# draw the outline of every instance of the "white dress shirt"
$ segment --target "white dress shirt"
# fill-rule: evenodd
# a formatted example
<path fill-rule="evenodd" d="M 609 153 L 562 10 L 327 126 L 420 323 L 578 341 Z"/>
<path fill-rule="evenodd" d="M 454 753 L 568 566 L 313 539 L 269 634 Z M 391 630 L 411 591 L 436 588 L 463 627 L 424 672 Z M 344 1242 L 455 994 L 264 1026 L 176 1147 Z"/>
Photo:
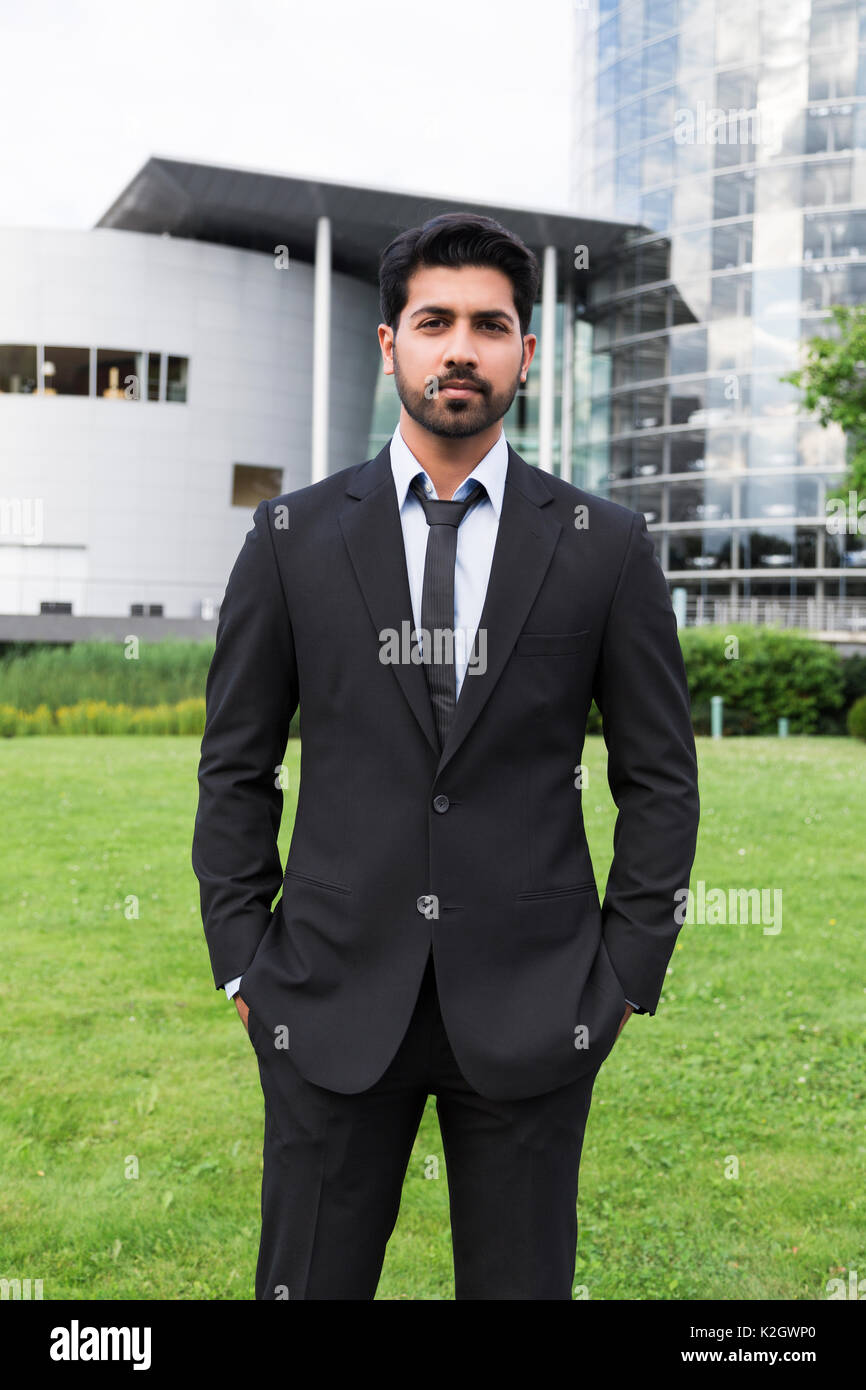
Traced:
<path fill-rule="evenodd" d="M 455 598 L 454 643 L 456 697 L 459 697 L 485 600 L 503 500 L 508 460 L 508 447 L 503 429 L 494 444 L 448 500 L 461 501 L 473 489 L 472 480 L 476 479 L 484 485 L 487 495 L 467 512 L 457 531 L 454 591 Z M 438 499 L 433 483 L 404 440 L 398 424 L 390 441 L 390 458 L 403 536 L 414 628 L 420 629 L 424 569 L 429 528 L 421 502 L 410 489 L 411 482 L 420 472 L 427 496 Z M 224 985 L 230 999 L 238 990 L 242 976 Z"/>

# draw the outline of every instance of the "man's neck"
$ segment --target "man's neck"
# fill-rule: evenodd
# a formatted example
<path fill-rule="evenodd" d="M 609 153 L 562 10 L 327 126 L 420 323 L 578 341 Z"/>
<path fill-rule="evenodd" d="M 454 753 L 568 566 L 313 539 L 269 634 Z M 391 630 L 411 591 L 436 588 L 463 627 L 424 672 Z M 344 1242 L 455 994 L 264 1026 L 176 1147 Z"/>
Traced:
<path fill-rule="evenodd" d="M 491 449 L 503 431 L 501 420 L 477 434 L 460 438 L 446 437 L 432 433 L 421 426 L 401 407 L 399 423 L 400 432 L 407 446 L 429 476 L 440 500 L 451 500 L 455 491 Z"/>

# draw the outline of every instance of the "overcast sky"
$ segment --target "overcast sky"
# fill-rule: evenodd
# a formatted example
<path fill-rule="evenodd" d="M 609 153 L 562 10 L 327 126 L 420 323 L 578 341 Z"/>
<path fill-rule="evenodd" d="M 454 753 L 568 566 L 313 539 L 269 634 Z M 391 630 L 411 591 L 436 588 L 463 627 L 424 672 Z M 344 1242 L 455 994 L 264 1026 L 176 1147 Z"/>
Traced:
<path fill-rule="evenodd" d="M 456 4 L 422 4 L 415 0 L 146 0 L 129 6 L 97 0 L 0 1 L 0 226 L 91 227 L 151 154 L 421 192 L 556 209 L 567 206 L 573 0 L 462 0 Z"/>

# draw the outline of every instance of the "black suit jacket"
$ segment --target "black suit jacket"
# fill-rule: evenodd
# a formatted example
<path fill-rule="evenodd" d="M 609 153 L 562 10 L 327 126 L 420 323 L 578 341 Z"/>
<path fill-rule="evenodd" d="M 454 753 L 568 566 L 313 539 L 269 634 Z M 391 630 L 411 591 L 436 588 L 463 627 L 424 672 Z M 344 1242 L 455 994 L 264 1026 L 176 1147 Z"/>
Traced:
<path fill-rule="evenodd" d="M 216 986 L 242 973 L 241 994 L 267 1031 L 286 1025 L 292 1061 L 308 1081 L 344 1093 L 360 1092 L 382 1077 L 408 1026 L 432 943 L 443 1020 L 458 1064 L 473 1088 L 491 1099 L 522 1098 L 561 1086 L 598 1067 L 611 1049 L 629 997 L 654 1014 L 678 930 L 674 893 L 689 886 L 699 815 L 696 757 L 685 673 L 669 591 L 642 515 L 531 467 L 509 446 L 505 491 L 481 625 L 487 632 L 486 672 L 466 672 L 447 742 L 440 754 L 423 665 L 380 660 L 385 633 L 414 630 L 401 523 L 387 444 L 375 458 L 259 505 L 226 587 L 207 686 L 192 862 L 200 884 L 203 923 Z M 602 711 L 610 787 L 618 809 L 611 869 L 601 905 L 583 826 L 579 765 L 592 696 Z M 301 703 L 301 773 L 296 820 L 284 872 L 276 845 L 283 799 L 279 776 L 291 717 Z"/>

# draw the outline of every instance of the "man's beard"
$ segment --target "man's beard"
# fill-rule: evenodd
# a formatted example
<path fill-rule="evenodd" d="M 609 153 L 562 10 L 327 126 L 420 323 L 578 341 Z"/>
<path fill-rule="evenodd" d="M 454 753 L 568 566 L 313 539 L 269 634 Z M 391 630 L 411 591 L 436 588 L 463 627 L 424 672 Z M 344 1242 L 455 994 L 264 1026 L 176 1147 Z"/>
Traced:
<path fill-rule="evenodd" d="M 410 417 L 428 431 L 442 437 L 461 438 L 478 434 L 503 418 L 513 401 L 520 383 L 520 365 L 512 385 L 500 393 L 491 393 L 485 383 L 480 383 L 477 393 L 464 398 L 425 394 L 425 390 L 413 391 L 401 375 L 395 345 L 393 352 L 395 385 L 400 401 Z M 456 372 L 451 372 L 450 379 L 458 379 L 474 383 L 477 379 L 470 374 L 462 377 Z"/>

